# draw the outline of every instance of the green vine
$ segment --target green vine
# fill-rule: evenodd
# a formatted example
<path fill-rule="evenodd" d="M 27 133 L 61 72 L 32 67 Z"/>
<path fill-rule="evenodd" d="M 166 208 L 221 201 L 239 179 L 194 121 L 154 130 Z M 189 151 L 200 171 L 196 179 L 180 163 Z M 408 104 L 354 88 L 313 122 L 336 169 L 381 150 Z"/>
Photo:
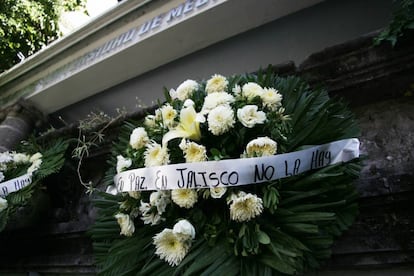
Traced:
<path fill-rule="evenodd" d="M 374 45 L 378 45 L 385 41 L 389 41 L 393 47 L 397 44 L 398 39 L 402 37 L 407 31 L 407 30 L 414 29 L 414 0 L 394 0 L 395 7 L 393 13 L 392 19 L 388 27 L 381 32 L 378 36 L 374 38 Z"/>

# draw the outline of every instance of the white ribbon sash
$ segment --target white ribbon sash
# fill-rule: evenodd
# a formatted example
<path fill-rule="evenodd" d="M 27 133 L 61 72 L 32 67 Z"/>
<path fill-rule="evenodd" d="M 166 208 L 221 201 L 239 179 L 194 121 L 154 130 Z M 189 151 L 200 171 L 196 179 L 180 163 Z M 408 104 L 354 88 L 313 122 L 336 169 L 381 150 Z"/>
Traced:
<path fill-rule="evenodd" d="M 27 186 L 32 183 L 32 178 L 31 174 L 26 174 L 19 177 L 0 183 L 0 196 L 4 197 L 8 195 L 10 193 L 15 192 Z"/>
<path fill-rule="evenodd" d="M 157 190 L 190 189 L 221 187 L 229 187 L 260 183 L 297 175 L 310 170 L 321 168 L 334 164 L 342 162 L 346 162 L 359 157 L 359 140 L 355 138 L 337 141 L 317 146 L 313 146 L 306 149 L 294 152 L 265 157 L 234 159 L 229 160 L 198 162 L 199 163 L 184 163 L 136 169 L 125 171 L 118 174 L 114 177 L 115 186 L 108 186 L 107 192 L 113 194 L 121 192 Z"/>

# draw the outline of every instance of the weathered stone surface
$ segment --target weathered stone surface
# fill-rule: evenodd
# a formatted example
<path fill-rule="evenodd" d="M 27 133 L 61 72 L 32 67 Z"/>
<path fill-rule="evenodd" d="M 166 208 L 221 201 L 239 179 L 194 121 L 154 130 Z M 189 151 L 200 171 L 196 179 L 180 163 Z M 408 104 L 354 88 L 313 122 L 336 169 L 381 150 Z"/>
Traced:
<path fill-rule="evenodd" d="M 27 102 L 22 101 L 15 105 L 3 110 L 0 115 L 0 152 L 12 150 L 33 131 L 33 127 L 40 126 L 44 118 L 43 114 L 34 108 L 31 104 Z"/>
<path fill-rule="evenodd" d="M 8 151 L 14 148 L 14 146 L 18 144 L 21 140 L 25 139 L 32 129 L 32 125 L 31 121 L 25 118 L 18 116 L 8 115 L 0 125 L 0 152 Z"/>

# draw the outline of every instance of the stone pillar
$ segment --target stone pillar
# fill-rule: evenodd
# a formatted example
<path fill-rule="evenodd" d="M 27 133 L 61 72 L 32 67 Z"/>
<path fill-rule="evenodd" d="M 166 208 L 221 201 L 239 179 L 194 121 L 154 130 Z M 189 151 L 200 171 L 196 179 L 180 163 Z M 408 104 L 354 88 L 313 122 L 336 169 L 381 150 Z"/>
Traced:
<path fill-rule="evenodd" d="M 33 129 L 37 121 L 40 122 L 39 117 L 40 119 L 39 112 L 35 108 L 30 106 L 26 103 L 18 103 L 6 112 L 4 110 L 0 116 L 0 152 L 3 152 L 13 150 L 22 140 L 26 139 Z"/>

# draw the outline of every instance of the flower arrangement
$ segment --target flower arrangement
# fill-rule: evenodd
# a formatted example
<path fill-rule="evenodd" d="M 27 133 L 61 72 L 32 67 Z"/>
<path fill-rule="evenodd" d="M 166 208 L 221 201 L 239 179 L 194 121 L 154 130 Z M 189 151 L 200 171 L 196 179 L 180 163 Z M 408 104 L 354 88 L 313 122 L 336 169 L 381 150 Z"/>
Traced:
<path fill-rule="evenodd" d="M 358 158 L 317 166 L 311 166 L 302 172 L 298 159 L 285 159 L 284 176 L 278 178 L 279 166 L 260 167 L 259 162 L 273 158 L 300 151 L 302 155 L 308 147 L 358 136 L 358 130 L 351 114 L 342 103 L 329 98 L 324 90 L 313 89 L 296 77 L 280 78 L 270 72 L 226 77 L 217 74 L 203 82 L 188 80 L 166 93 L 167 101 L 141 122 L 128 122 L 114 147 L 106 182 L 109 189 L 95 202 L 100 211 L 92 232 L 97 262 L 102 274 L 138 273 L 146 275 L 159 273 L 236 275 L 241 274 L 257 275 L 277 273 L 294 274 L 318 267 L 321 262 L 328 257 L 333 239 L 350 226 L 357 212 L 355 188 L 352 183 L 359 171 Z M 244 172 L 250 168 L 246 163 L 255 164 L 255 180 L 250 181 Z M 314 158 L 317 163 L 332 156 L 326 151 L 322 157 Z"/>
<path fill-rule="evenodd" d="M 58 171 L 64 163 L 64 153 L 68 145 L 67 143 L 59 140 L 53 144 L 49 144 L 45 147 L 39 146 L 34 140 L 24 142 L 20 147 L 19 151 L 4 152 L 0 153 L 0 232 L 6 227 L 8 221 L 13 215 L 17 209 L 26 205 L 34 192 L 39 186 L 39 182 L 47 176 Z"/>

